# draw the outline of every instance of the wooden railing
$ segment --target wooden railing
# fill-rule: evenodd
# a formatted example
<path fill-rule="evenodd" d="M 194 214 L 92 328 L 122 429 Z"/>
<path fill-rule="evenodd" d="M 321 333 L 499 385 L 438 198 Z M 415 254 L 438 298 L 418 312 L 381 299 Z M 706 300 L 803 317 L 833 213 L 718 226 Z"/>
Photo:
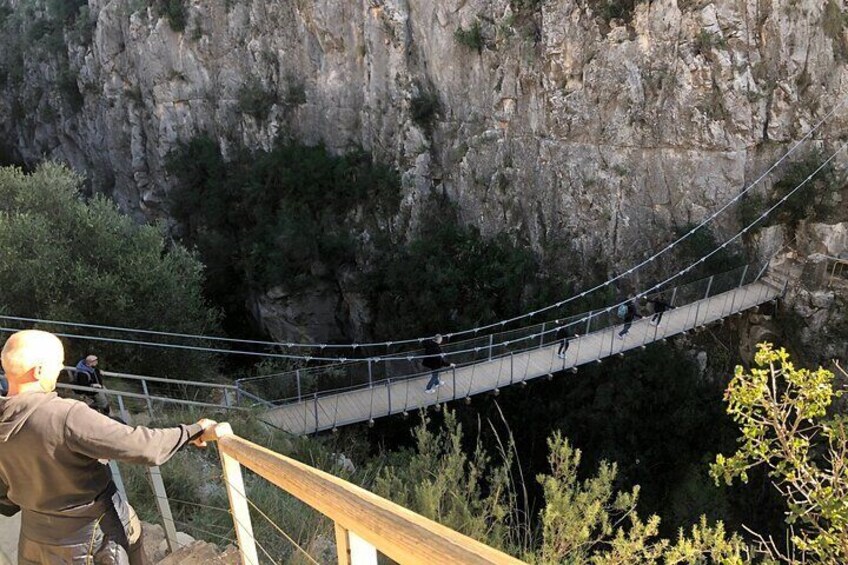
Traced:
<path fill-rule="evenodd" d="M 216 426 L 217 438 L 232 513 L 243 564 L 259 563 L 240 466 L 244 466 L 334 521 L 335 526 L 338 563 L 346 565 L 377 565 L 377 551 L 401 564 L 437 565 L 441 564 L 518 564 L 522 562 L 504 553 L 439 524 L 344 480 L 262 447 L 233 434 L 228 423 Z"/>

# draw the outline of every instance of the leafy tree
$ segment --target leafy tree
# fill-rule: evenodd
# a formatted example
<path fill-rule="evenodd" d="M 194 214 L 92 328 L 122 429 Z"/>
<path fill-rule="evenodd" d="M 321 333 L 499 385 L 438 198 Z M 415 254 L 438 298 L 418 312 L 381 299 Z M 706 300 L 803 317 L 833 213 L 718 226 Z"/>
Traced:
<path fill-rule="evenodd" d="M 820 367 L 816 370 L 796 369 L 783 348 L 775 350 L 771 343 L 761 343 L 755 358 L 755 367 L 748 373 L 739 365 L 726 393 L 727 410 L 741 430 L 738 450 L 731 456 L 718 455 L 710 471 L 716 481 L 724 480 L 728 485 L 736 478 L 747 483 L 749 468 L 763 466 L 767 468 L 773 484 L 788 503 L 787 522 L 792 526 L 791 537 L 794 547 L 787 556 L 769 539 L 760 538 L 761 547 L 770 557 L 790 561 L 833 563 L 848 563 L 848 439 L 845 414 L 831 416 L 829 410 L 834 399 L 842 395 L 843 391 L 834 389 L 834 374 Z"/>
<path fill-rule="evenodd" d="M 654 514 L 645 521 L 641 519 L 636 511 L 640 489 L 636 485 L 629 491 L 616 491 L 617 464 L 602 461 L 597 474 L 582 481 L 577 480 L 581 457 L 580 450 L 572 448 L 568 440 L 556 432 L 548 441 L 551 474 L 538 476 L 544 490 L 545 507 L 541 513 L 542 537 L 540 546 L 529 560 L 538 563 L 593 563 L 597 564 L 630 563 L 692 563 L 713 562 L 743 564 L 744 546 L 740 536 L 733 534 L 728 538 L 721 521 L 711 528 L 704 516 L 692 529 L 692 538 L 687 538 L 681 528 L 676 544 L 658 537 L 660 518 Z"/>
<path fill-rule="evenodd" d="M 440 523 L 497 548 L 515 551 L 520 528 L 509 528 L 520 524 L 514 512 L 516 496 L 510 479 L 511 456 L 507 455 L 504 461 L 497 465 L 492 465 L 491 459 L 484 451 L 478 438 L 470 455 L 463 447 L 463 431 L 453 412 L 446 409 L 443 426 L 433 433 L 426 428 L 429 420 L 423 419 L 421 425 L 414 430 L 415 450 L 398 452 L 391 455 L 375 480 L 373 491 Z"/>
<path fill-rule="evenodd" d="M 118 211 L 114 203 L 99 195 L 85 203 L 78 194 L 82 178 L 63 166 L 44 162 L 30 175 L 14 167 L 0 168 L 0 305 L 6 313 L 39 318 L 190 333 L 208 334 L 218 332 L 218 315 L 201 298 L 203 271 L 200 262 L 182 247 L 169 247 L 160 229 L 153 226 L 140 226 Z M 206 353 L 143 347 L 103 342 L 72 341 L 67 353 L 70 361 L 77 355 L 96 350 L 107 368 L 183 378 L 208 379 L 215 368 L 214 359 Z M 139 335 L 115 334 L 58 326 L 45 328 L 66 333 L 93 333 L 122 339 L 143 339 Z"/>

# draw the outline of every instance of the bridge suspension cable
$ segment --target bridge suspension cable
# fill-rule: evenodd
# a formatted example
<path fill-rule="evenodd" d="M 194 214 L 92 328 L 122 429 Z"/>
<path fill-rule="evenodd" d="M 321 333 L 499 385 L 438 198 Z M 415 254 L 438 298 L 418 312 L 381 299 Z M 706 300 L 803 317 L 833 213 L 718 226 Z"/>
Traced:
<path fill-rule="evenodd" d="M 582 298 L 635 272 L 695 233 L 744 195 L 792 153 L 840 107 L 847 101 L 847 96 L 821 120 L 794 146 L 750 185 L 701 223 L 650 257 L 628 270 L 604 282 L 571 297 L 527 313 L 474 328 L 443 334 L 448 338 L 477 333 L 488 329 L 503 328 L 507 324 L 545 312 Z M 390 346 L 423 342 L 427 337 L 392 341 L 346 344 L 314 344 L 253 340 L 132 328 L 17 316 L 0 315 L 0 319 L 33 323 L 41 323 L 131 333 L 268 346 L 287 348 L 308 348 L 320 350 L 345 348 L 355 352 L 358 348 Z M 60 337 L 197 351 L 222 354 L 233 354 L 304 361 L 325 361 L 343 363 L 353 359 L 343 356 L 299 355 L 294 354 L 259 352 L 156 342 L 65 333 L 57 333 Z M 781 199 L 740 231 L 711 252 L 701 257 L 682 270 L 663 281 L 634 295 L 642 296 L 657 289 L 687 273 L 740 237 L 782 204 L 836 157 L 846 146 L 842 145 L 811 174 Z M 423 359 L 432 356 L 396 354 L 366 357 L 374 361 L 405 359 Z M 547 331 L 517 340 L 532 339 L 556 330 Z M 623 300 L 603 310 L 608 311 L 629 301 Z M 14 328 L 0 327 L 0 331 L 18 331 Z M 565 326 L 584 322 L 584 317 Z M 512 343 L 516 340 L 511 340 L 498 345 Z M 367 358 L 355 358 L 362 361 Z"/>

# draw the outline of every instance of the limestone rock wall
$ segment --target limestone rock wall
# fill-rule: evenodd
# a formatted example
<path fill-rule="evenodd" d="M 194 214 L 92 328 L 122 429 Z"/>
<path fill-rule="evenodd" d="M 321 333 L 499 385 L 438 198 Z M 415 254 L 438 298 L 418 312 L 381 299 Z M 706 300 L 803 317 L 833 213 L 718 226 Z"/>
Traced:
<path fill-rule="evenodd" d="M 634 12 L 609 20 L 611 0 L 517 0 L 215 1 L 186 0 L 186 29 L 177 33 L 150 3 L 136 0 L 88 0 L 90 40 L 64 33 L 68 64 L 64 76 L 38 44 L 19 44 L 21 72 L 18 81 L 4 80 L 0 102 L 0 137 L 28 163 L 49 157 L 68 161 L 87 173 L 94 189 L 112 194 L 125 209 L 147 219 L 166 217 L 165 199 L 173 181 L 165 174 L 165 157 L 179 143 L 204 132 L 218 139 L 225 149 L 240 145 L 269 148 L 280 135 L 307 143 L 321 142 L 339 152 L 359 145 L 401 169 L 407 211 L 430 191 L 442 191 L 459 203 L 465 220 L 480 226 L 484 233 L 520 232 L 538 249 L 560 240 L 579 258 L 603 254 L 613 266 L 627 264 L 668 239 L 669 228 L 697 221 L 738 192 L 842 100 L 848 90 L 848 39 L 845 0 L 658 0 L 637 2 Z M 801 150 L 819 146 L 829 149 L 848 131 L 848 111 L 837 111 Z M 2 0 L 0 4 L 36 19 L 44 14 L 43 0 Z M 56 82 L 69 76 L 81 95 L 75 109 L 64 100 Z M 413 117 L 414 102 L 433 96 L 440 108 L 431 118 Z M 721 217 L 718 230 L 732 230 L 740 221 L 735 213 Z"/>

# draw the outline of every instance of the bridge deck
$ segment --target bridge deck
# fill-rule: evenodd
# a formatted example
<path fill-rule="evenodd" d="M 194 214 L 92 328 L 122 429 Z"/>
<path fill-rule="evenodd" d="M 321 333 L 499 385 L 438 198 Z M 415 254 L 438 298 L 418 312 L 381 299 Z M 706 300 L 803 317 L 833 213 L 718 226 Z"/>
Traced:
<path fill-rule="evenodd" d="M 606 328 L 572 339 L 565 360 L 559 359 L 556 354 L 558 342 L 486 361 L 445 370 L 441 377 L 444 383 L 434 395 L 423 392 L 430 375 L 383 381 L 372 386 L 327 394 L 284 405 L 268 411 L 264 418 L 270 423 L 297 435 L 316 432 L 470 396 L 600 360 L 702 326 L 777 298 L 781 292 L 775 286 L 759 281 L 672 309 L 665 313 L 659 326 L 650 325 L 649 318 L 636 319 L 624 340 L 617 337 L 622 325 Z"/>

